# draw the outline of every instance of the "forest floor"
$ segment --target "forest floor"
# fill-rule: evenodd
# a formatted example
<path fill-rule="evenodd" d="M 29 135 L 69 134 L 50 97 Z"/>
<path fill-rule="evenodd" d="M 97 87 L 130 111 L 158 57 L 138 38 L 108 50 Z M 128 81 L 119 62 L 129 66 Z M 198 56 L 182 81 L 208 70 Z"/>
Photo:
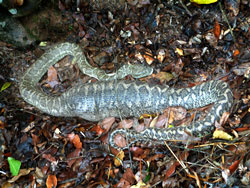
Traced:
<path fill-rule="evenodd" d="M 26 48 L 17 48 L 4 42 L 0 42 L 0 85 L 1 89 L 0 96 L 0 185 L 5 188 L 11 187 L 154 187 L 247 187 L 250 183 L 250 130 L 250 50 L 249 46 L 250 28 L 250 17 L 248 1 L 241 1 L 227 0 L 207 5 L 201 5 L 193 4 L 187 1 L 155 1 L 128 1 L 128 4 L 120 9 L 110 9 L 95 10 L 87 4 L 68 4 L 61 2 L 57 4 L 43 2 L 36 12 L 19 20 L 35 37 L 38 43 Z M 154 70 L 153 74 L 139 80 L 152 84 L 166 85 L 177 88 L 190 87 L 211 80 L 222 80 L 228 83 L 234 95 L 234 104 L 232 110 L 224 115 L 219 122 L 215 123 L 218 136 L 209 135 L 198 140 L 192 140 L 188 142 L 165 142 L 160 144 L 154 141 L 147 143 L 138 143 L 131 145 L 129 150 L 119 151 L 109 146 L 108 137 L 113 130 L 123 127 L 141 131 L 146 127 L 153 127 L 164 128 L 194 121 L 205 116 L 211 106 L 188 111 L 182 108 L 172 107 L 159 114 L 145 114 L 140 118 L 133 117 L 124 119 L 110 117 L 98 122 L 90 122 L 80 118 L 53 117 L 40 111 L 23 100 L 18 89 L 19 80 L 27 68 L 32 65 L 51 45 L 62 42 L 70 42 L 79 44 L 91 64 L 99 67 L 110 73 L 127 63 L 151 66 Z M 97 82 L 94 78 L 82 74 L 77 66 L 70 64 L 70 58 L 65 58 L 50 69 L 49 75 L 45 75 L 39 84 L 43 90 L 51 95 L 61 93 L 80 82 L 85 83 Z M 125 139 L 121 136 L 115 138 L 116 145 L 123 145 Z M 14 169 L 20 166 L 19 175 L 13 176 Z M 130 75 L 124 79 L 135 80 Z"/>

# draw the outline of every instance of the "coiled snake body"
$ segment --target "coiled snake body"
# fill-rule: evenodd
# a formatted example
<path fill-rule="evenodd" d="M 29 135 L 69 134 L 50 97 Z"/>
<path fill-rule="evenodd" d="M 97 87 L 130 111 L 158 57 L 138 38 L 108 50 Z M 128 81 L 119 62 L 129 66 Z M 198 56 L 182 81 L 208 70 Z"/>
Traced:
<path fill-rule="evenodd" d="M 101 69 L 92 67 L 88 62 L 78 45 L 69 43 L 63 43 L 55 46 L 45 53 L 27 70 L 22 79 L 19 86 L 21 95 L 25 101 L 33 105 L 44 112 L 56 116 L 80 117 L 90 121 L 98 121 L 107 117 L 121 117 L 138 116 L 144 113 L 153 113 L 162 111 L 170 106 L 181 106 L 187 109 L 198 108 L 213 103 L 214 104 L 209 113 L 204 120 L 195 122 L 189 125 L 167 129 L 147 128 L 142 132 L 138 133 L 132 130 L 118 129 L 112 132 L 109 138 L 109 142 L 112 147 L 118 148 L 114 141 L 114 137 L 118 134 L 124 134 L 129 138 L 133 138 L 143 140 L 153 139 L 160 140 L 183 140 L 183 134 L 188 133 L 199 137 L 212 133 L 214 122 L 219 120 L 223 113 L 229 111 L 233 102 L 233 95 L 227 83 L 220 81 L 213 81 L 206 82 L 191 88 L 174 89 L 165 87 L 161 85 L 151 85 L 144 82 L 119 80 L 129 74 L 136 78 L 144 77 L 152 73 L 152 69 L 141 65 L 127 65 L 122 67 L 114 74 L 107 74 Z M 48 69 L 51 66 L 66 55 L 70 55 L 74 56 L 73 62 L 77 62 L 79 67 L 82 72 L 101 81 L 95 83 L 85 84 L 81 84 L 68 90 L 60 96 L 55 97 L 47 95 L 35 86 Z"/>

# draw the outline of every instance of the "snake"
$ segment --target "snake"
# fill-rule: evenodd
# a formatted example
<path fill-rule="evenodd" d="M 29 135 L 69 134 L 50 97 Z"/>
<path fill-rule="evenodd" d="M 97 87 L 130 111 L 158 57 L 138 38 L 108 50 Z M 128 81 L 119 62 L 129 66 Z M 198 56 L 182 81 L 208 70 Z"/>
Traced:
<path fill-rule="evenodd" d="M 20 81 L 19 86 L 20 94 L 25 101 L 42 111 L 53 116 L 74 117 L 79 117 L 89 121 L 99 121 L 107 117 L 115 117 L 119 118 L 130 117 L 138 117 L 142 114 L 152 114 L 158 112 L 162 112 L 170 106 L 181 106 L 187 109 L 192 109 L 202 107 L 213 103 L 213 105 L 204 119 L 186 125 L 169 128 L 146 128 L 141 132 L 129 129 L 116 129 L 110 133 L 108 141 L 111 147 L 118 149 L 125 149 L 125 147 L 120 147 L 114 142 L 116 135 L 120 134 L 130 139 L 141 140 L 182 140 L 186 139 L 184 135 L 189 134 L 196 137 L 202 137 L 212 133 L 216 121 L 218 123 L 224 112 L 229 112 L 233 104 L 233 94 L 228 84 L 221 80 L 211 80 L 192 87 L 182 88 L 173 88 L 158 84 L 152 84 L 140 81 L 136 79 L 150 75 L 153 71 L 152 67 L 139 64 L 126 64 L 119 69 L 114 73 L 108 74 L 103 70 L 97 67 L 90 65 L 80 46 L 74 43 L 64 42 L 53 46 L 32 64 L 26 71 Z M 93 83 L 80 83 L 72 87 L 58 96 L 52 96 L 43 92 L 37 85 L 39 81 L 49 68 L 66 56 L 73 56 L 72 63 L 77 64 L 81 72 L 98 80 Z M 123 78 L 130 74 L 136 80 L 123 80 Z"/>

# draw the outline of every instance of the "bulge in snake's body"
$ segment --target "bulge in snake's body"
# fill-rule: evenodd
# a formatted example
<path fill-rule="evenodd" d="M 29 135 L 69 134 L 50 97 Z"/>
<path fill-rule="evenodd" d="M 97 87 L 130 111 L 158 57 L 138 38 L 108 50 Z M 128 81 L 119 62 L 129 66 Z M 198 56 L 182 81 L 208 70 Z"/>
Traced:
<path fill-rule="evenodd" d="M 133 81 L 115 80 L 120 79 L 128 74 L 132 74 L 136 77 L 142 77 L 152 73 L 151 68 L 139 70 L 140 66 L 135 68 L 127 67 L 120 70 L 115 74 L 108 75 L 104 71 L 89 65 L 85 57 L 82 53 L 80 48 L 76 45 L 67 43 L 56 46 L 46 53 L 34 64 L 26 72 L 20 84 L 20 91 L 24 100 L 46 113 L 56 116 L 80 117 L 90 121 L 98 121 L 108 117 L 121 117 L 138 116 L 144 113 L 151 113 L 160 112 L 170 106 L 181 106 L 187 109 L 198 108 L 213 103 L 214 104 L 209 113 L 204 120 L 195 122 L 185 127 L 179 127 L 168 129 L 149 128 L 140 133 L 129 130 L 119 129 L 112 132 L 109 141 L 112 147 L 118 148 L 113 141 L 116 134 L 125 133 L 128 137 L 146 139 L 168 140 L 169 139 L 183 139 L 183 134 L 186 132 L 196 136 L 201 136 L 209 134 L 214 128 L 213 123 L 219 120 L 223 113 L 229 111 L 233 102 L 233 95 L 227 83 L 220 81 L 213 81 L 206 82 L 191 88 L 184 88 L 178 89 L 168 88 L 161 85 L 152 85 L 137 81 Z M 81 84 L 68 90 L 60 96 L 54 97 L 47 95 L 35 86 L 48 69 L 48 68 L 66 55 L 73 55 L 81 70 L 86 74 L 105 81 L 100 81 L 93 83 L 85 84 Z"/>

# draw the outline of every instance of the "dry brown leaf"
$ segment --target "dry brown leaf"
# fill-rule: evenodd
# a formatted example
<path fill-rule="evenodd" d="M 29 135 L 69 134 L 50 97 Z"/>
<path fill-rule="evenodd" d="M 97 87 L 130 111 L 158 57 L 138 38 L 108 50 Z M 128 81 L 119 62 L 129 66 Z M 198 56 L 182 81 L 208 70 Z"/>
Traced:
<path fill-rule="evenodd" d="M 144 123 L 141 123 L 139 124 L 134 127 L 135 131 L 140 132 L 144 130 L 146 126 Z M 148 124 L 148 126 L 149 126 L 149 125 Z"/>
<path fill-rule="evenodd" d="M 160 72 L 156 74 L 155 77 L 159 79 L 161 83 L 165 81 L 168 82 L 173 79 L 173 75 L 171 73 L 165 72 Z"/>
<path fill-rule="evenodd" d="M 15 176 L 11 179 L 7 181 L 10 183 L 13 183 L 17 180 L 22 176 L 25 176 L 29 174 L 30 172 L 30 171 L 34 170 L 34 168 L 30 168 L 28 169 L 20 169 L 20 170 L 17 176 Z"/>
<path fill-rule="evenodd" d="M 80 149 L 82 148 L 82 144 L 80 140 L 80 137 L 74 133 L 71 133 L 67 135 L 67 139 L 68 138 L 70 142 L 72 142 L 75 147 L 75 148 Z"/>
<path fill-rule="evenodd" d="M 71 167 L 75 162 L 78 158 L 76 157 L 79 157 L 81 152 L 81 149 L 75 149 L 75 150 L 67 155 L 67 161 L 68 167 Z"/>
<path fill-rule="evenodd" d="M 126 139 L 121 135 L 119 134 L 115 136 L 114 141 L 117 146 L 123 148 L 124 146 L 125 148 L 127 144 Z"/>
<path fill-rule="evenodd" d="M 138 2 L 138 0 L 128 0 L 128 4 L 132 6 L 135 6 Z"/>
<path fill-rule="evenodd" d="M 77 135 L 76 134 L 72 142 L 74 145 L 76 149 L 81 149 L 82 147 L 82 142 L 80 141 L 80 137 Z"/>
<path fill-rule="evenodd" d="M 50 154 L 42 154 L 42 158 L 43 158 L 49 161 L 50 162 L 56 162 L 56 159 Z"/>
<path fill-rule="evenodd" d="M 107 117 L 109 118 L 105 118 L 101 123 L 102 126 L 105 131 L 108 132 L 115 121 L 115 118 L 113 117 Z"/>
<path fill-rule="evenodd" d="M 49 175 L 46 181 L 46 184 L 47 188 L 55 188 L 57 185 L 57 179 L 56 175 Z"/>
<path fill-rule="evenodd" d="M 146 188 L 147 187 L 145 183 L 141 180 L 135 185 L 131 186 L 131 188 Z"/>
<path fill-rule="evenodd" d="M 158 116 L 156 116 L 151 122 L 149 126 L 150 127 L 155 127 L 156 124 L 158 119 Z"/>
<path fill-rule="evenodd" d="M 134 121 L 131 119 L 124 119 L 126 120 L 121 120 L 123 121 L 119 122 L 119 127 L 128 129 L 132 127 L 133 127 Z"/>
<path fill-rule="evenodd" d="M 160 49 L 158 52 L 157 58 L 160 63 L 162 63 L 166 56 L 166 53 L 164 49 Z"/>
<path fill-rule="evenodd" d="M 143 57 L 144 57 L 147 64 L 150 65 L 153 63 L 154 59 L 152 56 L 152 54 L 148 53 L 146 54 L 144 54 Z"/>
<path fill-rule="evenodd" d="M 99 136 L 102 135 L 104 131 L 100 125 L 97 125 L 93 127 L 93 129 L 92 127 L 90 131 L 95 132 L 97 132 L 95 133 Z"/>
<path fill-rule="evenodd" d="M 172 124 L 174 120 L 174 112 L 172 111 L 169 112 L 168 124 Z"/>
<path fill-rule="evenodd" d="M 58 80 L 57 73 L 56 69 L 52 66 L 48 69 L 48 75 L 47 82 L 51 88 L 54 88 L 57 84 L 58 86 Z"/>
<path fill-rule="evenodd" d="M 187 112 L 185 108 L 178 106 L 180 107 L 168 107 L 168 108 L 164 110 L 164 114 L 169 118 L 168 123 L 170 124 L 174 121 L 176 121 L 184 119 L 186 116 Z"/>
<path fill-rule="evenodd" d="M 124 152 L 122 151 L 120 151 L 116 156 L 114 159 L 114 163 L 116 167 L 117 167 L 121 166 L 121 162 L 122 162 L 125 156 Z"/>
<path fill-rule="evenodd" d="M 241 52 L 237 49 L 235 49 L 233 53 L 234 58 L 235 57 L 239 55 L 240 53 Z"/>
<path fill-rule="evenodd" d="M 209 44 L 215 48 L 217 45 L 218 40 L 217 39 L 214 34 L 215 33 L 206 33 L 208 34 L 204 34 L 206 35 L 204 36 L 206 40 L 207 40 Z"/>
<path fill-rule="evenodd" d="M 220 26 L 220 25 L 216 19 L 215 18 L 214 29 L 214 34 L 217 39 L 218 40 L 220 36 L 221 31 Z"/>
<path fill-rule="evenodd" d="M 156 125 L 155 123 L 155 127 L 160 128 L 166 127 L 165 126 L 165 125 L 167 121 L 167 119 L 166 114 L 161 114 L 163 115 L 160 115 L 158 119 Z"/>
<path fill-rule="evenodd" d="M 129 168 L 127 168 L 125 173 L 123 174 L 122 179 L 124 179 L 130 183 L 130 185 L 133 185 L 135 182 L 135 177 L 132 170 Z"/>
<path fill-rule="evenodd" d="M 14 5 L 21 6 L 23 5 L 24 1 L 25 0 L 14 0 Z"/>
<path fill-rule="evenodd" d="M 238 167 L 240 163 L 244 156 L 244 155 L 243 153 L 240 159 L 233 162 L 233 163 L 229 168 L 231 174 L 233 174 Z"/>

